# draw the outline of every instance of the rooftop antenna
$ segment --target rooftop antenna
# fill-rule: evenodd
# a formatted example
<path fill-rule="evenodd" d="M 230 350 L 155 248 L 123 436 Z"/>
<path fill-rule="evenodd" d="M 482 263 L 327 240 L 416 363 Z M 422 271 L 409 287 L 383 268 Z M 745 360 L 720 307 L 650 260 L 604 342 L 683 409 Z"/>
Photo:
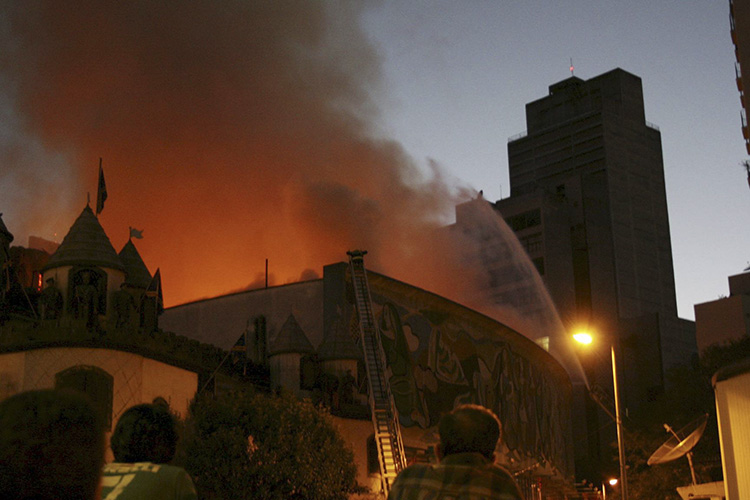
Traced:
<path fill-rule="evenodd" d="M 692 457 L 692 449 L 699 441 L 705 429 L 707 422 L 708 414 L 704 414 L 691 422 L 681 429 L 676 432 L 667 424 L 664 425 L 665 430 L 673 435 L 653 453 L 648 459 L 647 464 L 652 465 L 665 463 L 674 460 L 683 456 L 687 456 L 690 468 L 692 481 L 693 486 L 697 484 L 695 472 Z"/>
<path fill-rule="evenodd" d="M 572 77 L 573 75 L 574 77 L 574 67 L 572 59 L 572 56 L 570 59 L 570 64 L 569 69 Z"/>

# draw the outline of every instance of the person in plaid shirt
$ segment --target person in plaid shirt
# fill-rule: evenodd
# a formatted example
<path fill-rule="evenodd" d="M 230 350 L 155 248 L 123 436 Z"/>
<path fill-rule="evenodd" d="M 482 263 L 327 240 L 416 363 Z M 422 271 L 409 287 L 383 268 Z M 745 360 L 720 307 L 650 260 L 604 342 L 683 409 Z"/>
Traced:
<path fill-rule="evenodd" d="M 388 500 L 524 500 L 519 488 L 508 471 L 494 463 L 495 449 L 501 436 L 501 423 L 495 414 L 488 409 L 478 405 L 461 405 L 441 418 L 438 429 L 441 443 L 437 446 L 437 454 L 440 460 L 439 464 L 414 464 L 401 471 L 394 482 L 388 496 Z"/>

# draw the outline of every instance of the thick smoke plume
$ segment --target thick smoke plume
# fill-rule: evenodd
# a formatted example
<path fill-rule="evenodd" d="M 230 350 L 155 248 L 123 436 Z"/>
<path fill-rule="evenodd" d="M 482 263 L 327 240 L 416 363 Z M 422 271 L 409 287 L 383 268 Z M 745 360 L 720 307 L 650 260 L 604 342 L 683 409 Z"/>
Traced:
<path fill-rule="evenodd" d="M 424 177 L 397 142 L 378 138 L 377 106 L 372 97 L 380 90 L 379 58 L 359 27 L 364 4 L 356 2 L 248 1 L 219 1 L 56 2 L 52 1 L 6 2 L 2 7 L 0 33 L 4 49 L 0 58 L 3 115 L 8 118 L 0 132 L 0 192 L 6 224 L 18 236 L 37 235 L 60 240 L 84 206 L 88 190 L 95 202 L 98 159 L 103 156 L 109 198 L 99 219 L 118 250 L 126 243 L 129 225 L 144 230 L 144 239 L 135 242 L 151 271 L 161 266 L 167 306 L 244 287 L 261 277 L 268 257 L 273 281 L 281 283 L 320 273 L 323 265 L 344 260 L 347 249 L 368 249 L 368 266 L 407 280 L 416 263 L 427 267 L 431 233 L 467 191 L 444 179 L 438 167 Z M 429 281 L 430 272 L 419 273 Z"/>

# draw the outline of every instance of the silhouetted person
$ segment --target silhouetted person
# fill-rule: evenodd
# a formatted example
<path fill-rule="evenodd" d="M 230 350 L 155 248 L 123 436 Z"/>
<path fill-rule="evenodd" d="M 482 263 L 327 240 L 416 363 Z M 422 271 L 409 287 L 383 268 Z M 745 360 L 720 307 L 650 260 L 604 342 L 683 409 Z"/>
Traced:
<path fill-rule="evenodd" d="M 116 461 L 105 466 L 102 481 L 102 499 L 109 497 L 119 500 L 196 500 L 197 496 L 192 480 L 184 469 L 166 464 L 174 457 L 178 438 L 173 417 L 166 406 L 161 404 L 142 404 L 129 408 L 120 418 L 109 442 Z"/>
<path fill-rule="evenodd" d="M 62 311 L 63 303 L 63 298 L 61 293 L 56 286 L 54 278 L 48 278 L 46 281 L 47 285 L 42 292 L 39 300 L 40 310 L 40 318 L 47 320 L 51 320 L 58 319 Z"/>
<path fill-rule="evenodd" d="M 104 459 L 104 435 L 98 415 L 84 396 L 72 392 L 44 390 L 26 392 L 15 395 L 0 403 L 0 498 L 7 500 L 93 500 L 99 498 L 98 491 Z"/>
<path fill-rule="evenodd" d="M 486 408 L 476 405 L 462 405 L 440 418 L 439 427 L 440 443 L 437 448 L 437 453 L 440 460 L 439 464 L 415 464 L 404 469 L 395 480 L 388 496 L 388 500 L 449 499 L 474 500 L 485 499 L 510 500 L 522 500 L 523 497 L 518 486 L 508 471 L 494 463 L 495 449 L 500 439 L 501 431 L 500 421 L 493 412 Z"/>

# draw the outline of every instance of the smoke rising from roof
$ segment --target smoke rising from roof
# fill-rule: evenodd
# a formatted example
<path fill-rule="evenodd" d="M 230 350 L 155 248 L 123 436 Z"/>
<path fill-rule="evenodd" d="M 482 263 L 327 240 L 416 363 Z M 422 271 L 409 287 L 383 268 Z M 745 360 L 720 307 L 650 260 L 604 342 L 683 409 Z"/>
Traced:
<path fill-rule="evenodd" d="M 346 249 L 368 249 L 368 265 L 407 280 L 410 266 L 429 245 L 429 235 L 469 190 L 446 178 L 434 164 L 432 173 L 424 176 L 396 141 L 378 138 L 378 117 L 373 95 L 380 91 L 380 59 L 360 28 L 359 19 L 366 5 L 360 2 L 230 1 L 220 2 L 77 2 L 75 8 L 54 1 L 8 2 L 2 6 L 0 33 L 6 51 L 0 55 L 0 71 L 6 91 L 0 112 L 13 118 L 0 137 L 0 185 L 8 227 L 17 234 L 51 237 L 52 225 L 60 240 L 81 210 L 87 186 L 94 201 L 98 158 L 103 156 L 109 197 L 99 219 L 118 250 L 126 243 L 128 226 L 146 229 L 137 245 L 151 271 L 162 268 L 168 306 L 242 287 L 256 279 L 268 257 L 272 274 L 282 283 L 345 258 Z"/>

